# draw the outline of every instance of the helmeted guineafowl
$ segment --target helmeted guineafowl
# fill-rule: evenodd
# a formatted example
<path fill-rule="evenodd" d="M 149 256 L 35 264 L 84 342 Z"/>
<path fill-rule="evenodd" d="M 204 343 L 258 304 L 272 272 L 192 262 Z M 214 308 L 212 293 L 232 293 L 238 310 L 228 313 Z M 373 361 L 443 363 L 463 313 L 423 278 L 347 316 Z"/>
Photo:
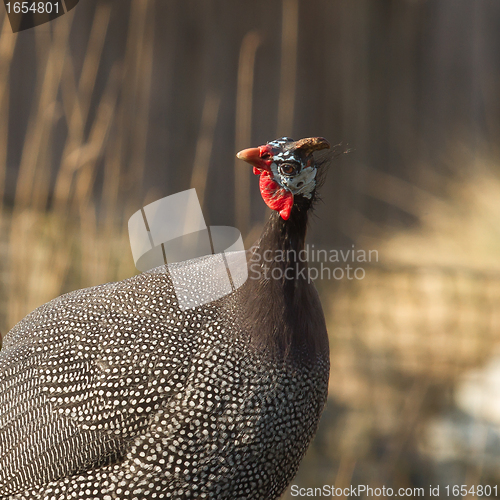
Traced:
<path fill-rule="evenodd" d="M 250 257 L 254 267 L 243 286 L 217 300 L 184 311 L 177 302 L 169 269 L 182 276 L 183 266 L 210 273 L 211 257 L 159 267 L 121 282 L 107 284 L 66 294 L 48 303 L 28 315 L 6 335 L 0 357 L 0 498 L 7 499 L 232 499 L 272 500 L 280 496 L 293 478 L 316 428 L 328 394 L 329 352 L 325 322 L 317 292 L 302 272 L 307 264 L 297 255 L 304 246 L 308 211 L 314 199 L 318 168 L 312 152 L 329 146 L 323 138 L 293 139 L 283 138 L 260 147 L 241 151 L 237 156 L 251 164 L 259 176 L 261 193 L 267 205 L 274 210 Z M 278 251 L 286 258 L 270 259 Z"/>

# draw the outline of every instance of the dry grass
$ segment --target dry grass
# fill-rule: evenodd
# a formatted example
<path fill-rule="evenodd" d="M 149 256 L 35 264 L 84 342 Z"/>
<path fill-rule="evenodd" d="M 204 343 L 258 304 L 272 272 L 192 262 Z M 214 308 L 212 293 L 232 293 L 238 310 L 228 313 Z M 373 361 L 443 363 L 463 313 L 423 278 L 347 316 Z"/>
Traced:
<path fill-rule="evenodd" d="M 243 39 L 240 51 L 238 74 L 236 111 L 235 151 L 239 151 L 248 147 L 251 142 L 252 116 L 254 72 L 256 52 L 261 42 L 259 34 L 254 31 L 250 31 Z M 247 234 L 249 226 L 250 212 L 250 169 L 243 167 L 240 160 L 235 160 L 235 206 L 236 226 L 243 234 Z"/>
<path fill-rule="evenodd" d="M 144 169 L 152 68 L 153 32 L 146 27 L 154 14 L 153 2 L 135 0 L 133 4 L 126 55 L 123 62 L 117 61 L 108 73 L 107 82 L 103 89 L 96 88 L 97 73 L 107 70 L 100 65 L 111 13 L 109 6 L 97 6 L 80 76 L 76 81 L 69 41 L 74 11 L 50 24 L 50 30 L 34 28 L 37 55 L 36 78 L 31 117 L 29 121 L 17 180 L 14 208 L 3 214 L 2 226 L 9 239 L 9 282 L 2 326 L 10 327 L 34 308 L 66 291 L 126 277 L 136 273 L 130 254 L 124 214 L 128 203 L 140 203 L 137 196 L 127 196 L 131 186 L 141 186 Z M 9 74 L 17 35 L 10 33 L 3 17 L 4 26 L 0 41 L 0 99 L 1 111 L 0 146 L 0 194 L 2 194 L 9 140 L 7 121 L 8 114 Z M 66 129 L 65 141 L 60 159 L 55 154 L 56 129 L 62 121 Z M 102 192 L 99 200 L 96 180 L 99 170 L 103 172 Z M 95 112 L 91 113 L 91 102 L 95 103 Z M 132 123 L 128 118 L 132 112 L 135 118 Z"/>

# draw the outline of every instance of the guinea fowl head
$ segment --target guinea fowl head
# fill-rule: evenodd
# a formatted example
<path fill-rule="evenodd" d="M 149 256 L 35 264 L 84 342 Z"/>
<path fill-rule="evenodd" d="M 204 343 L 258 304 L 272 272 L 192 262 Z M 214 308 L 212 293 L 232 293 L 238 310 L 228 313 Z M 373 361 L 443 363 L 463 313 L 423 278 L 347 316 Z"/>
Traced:
<path fill-rule="evenodd" d="M 316 137 L 306 138 L 296 141 L 287 137 L 283 137 L 259 147 L 246 149 L 239 152 L 237 157 L 251 164 L 255 174 L 260 176 L 259 183 L 261 194 L 266 204 L 273 210 L 278 212 L 283 220 L 289 220 L 294 204 L 305 203 L 309 207 L 317 186 L 317 165 L 314 160 L 313 151 L 329 148 L 329 143 L 323 137 Z"/>

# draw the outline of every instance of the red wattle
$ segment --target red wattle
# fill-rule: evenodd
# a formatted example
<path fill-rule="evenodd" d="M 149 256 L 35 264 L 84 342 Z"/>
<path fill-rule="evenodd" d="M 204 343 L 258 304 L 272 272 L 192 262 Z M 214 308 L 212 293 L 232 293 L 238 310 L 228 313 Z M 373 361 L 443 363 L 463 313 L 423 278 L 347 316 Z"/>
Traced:
<path fill-rule="evenodd" d="M 285 220 L 289 219 L 293 205 L 294 199 L 293 194 L 289 191 L 283 188 L 275 181 L 271 177 L 269 173 L 264 171 L 260 176 L 259 183 L 261 194 L 268 207 L 279 212 L 281 217 Z"/>

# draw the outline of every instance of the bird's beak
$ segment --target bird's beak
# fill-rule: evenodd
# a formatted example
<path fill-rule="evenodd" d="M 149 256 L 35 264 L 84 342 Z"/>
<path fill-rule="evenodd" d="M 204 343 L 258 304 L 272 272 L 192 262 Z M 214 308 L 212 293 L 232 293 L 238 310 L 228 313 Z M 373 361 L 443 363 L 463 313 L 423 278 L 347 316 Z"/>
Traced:
<path fill-rule="evenodd" d="M 259 147 L 255 148 L 251 148 L 245 149 L 237 153 L 237 158 L 242 160 L 250 164 L 257 169 L 269 171 L 270 169 L 268 163 L 261 156 L 261 151 Z"/>

